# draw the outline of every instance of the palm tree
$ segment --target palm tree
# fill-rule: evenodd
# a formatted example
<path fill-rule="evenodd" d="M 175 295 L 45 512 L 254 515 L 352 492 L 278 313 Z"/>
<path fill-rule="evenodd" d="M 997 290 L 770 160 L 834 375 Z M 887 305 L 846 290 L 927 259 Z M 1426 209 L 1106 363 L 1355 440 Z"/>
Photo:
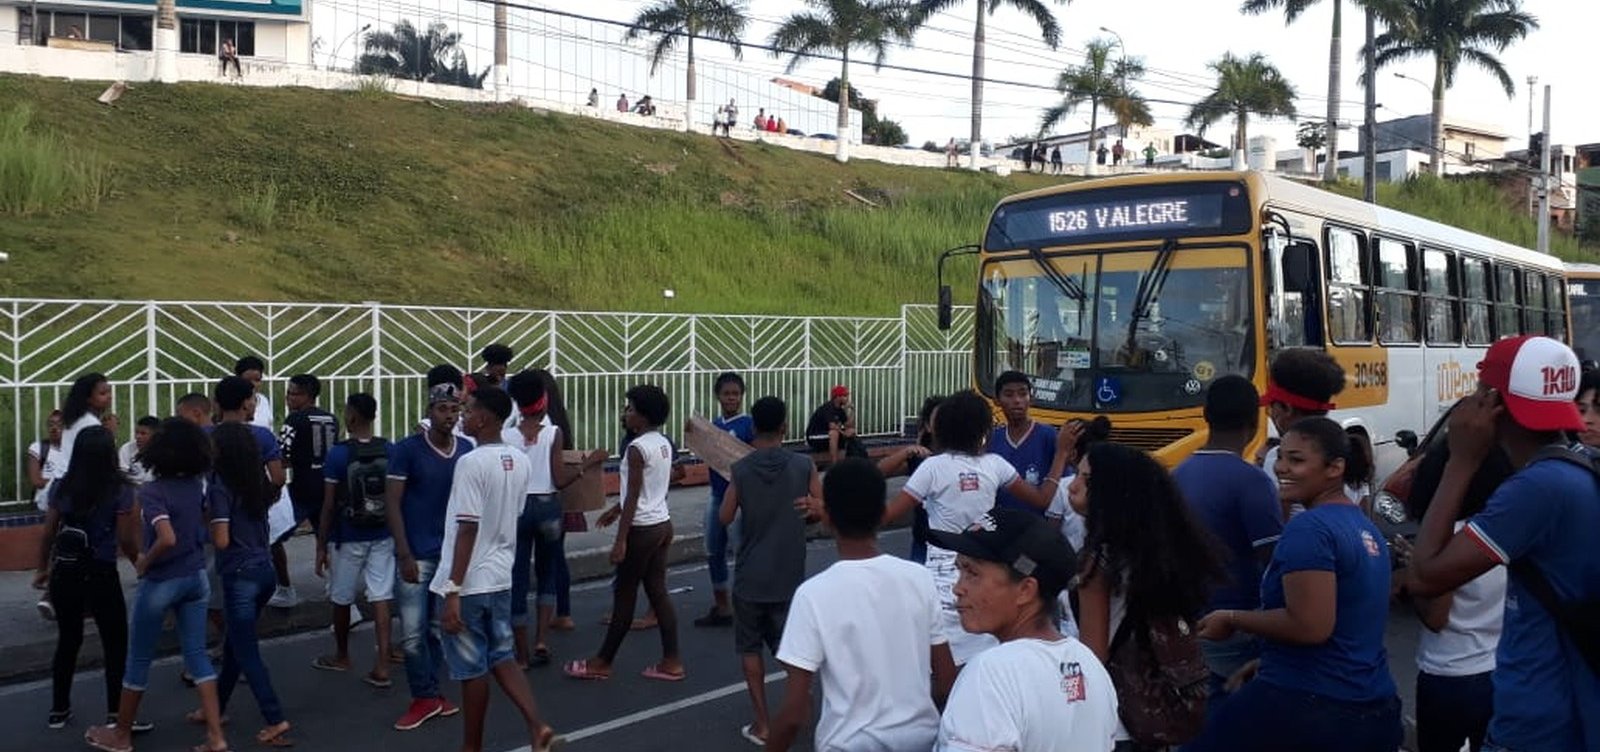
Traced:
<path fill-rule="evenodd" d="M 486 69 L 480 73 L 472 73 L 464 53 L 459 47 L 461 34 L 449 31 L 444 23 L 431 24 L 425 32 L 420 32 L 407 20 L 400 20 L 391 31 L 372 31 L 364 38 L 364 50 L 357 63 L 357 72 L 364 74 L 375 74 L 426 82 L 481 89 L 490 71 Z"/>
<path fill-rule="evenodd" d="M 1095 39 L 1087 44 L 1084 63 L 1064 70 L 1058 76 L 1056 87 L 1064 96 L 1061 102 L 1045 110 L 1040 125 L 1041 133 L 1055 127 L 1069 114 L 1085 103 L 1091 107 L 1086 166 L 1093 164 L 1098 130 L 1098 112 L 1103 103 L 1111 109 L 1125 137 L 1127 127 L 1133 125 L 1148 125 L 1153 123 L 1147 101 L 1129 86 L 1129 82 L 1141 78 L 1146 70 L 1141 59 L 1124 57 L 1112 62 L 1111 52 L 1115 45 L 1107 40 Z"/>
<path fill-rule="evenodd" d="M 1338 127 L 1342 69 L 1342 0 L 1331 0 L 1333 10 L 1329 54 L 1329 69 L 1326 122 L 1328 159 L 1324 173 L 1324 181 L 1333 182 L 1338 178 Z M 1262 14 L 1281 7 L 1284 13 L 1286 24 L 1292 24 L 1318 0 L 1242 0 L 1241 11 L 1248 14 Z M 1350 0 L 1357 5 L 1364 4 L 1363 0 Z"/>
<path fill-rule="evenodd" d="M 806 57 L 821 53 L 835 53 L 841 58 L 840 89 L 837 126 L 836 159 L 841 162 L 848 162 L 849 98 L 849 63 L 852 50 L 863 49 L 873 55 L 875 70 L 884 64 L 891 41 L 909 45 L 915 26 L 909 6 L 895 0 L 804 0 L 811 10 L 794 13 L 773 32 L 769 41 L 775 55 L 787 53 L 791 56 L 786 69 L 791 73 Z"/>
<path fill-rule="evenodd" d="M 1244 60 L 1228 53 L 1208 66 L 1217 76 L 1216 88 L 1192 108 L 1185 121 L 1186 125 L 1198 128 L 1201 132 L 1219 120 L 1231 115 L 1235 120 L 1235 150 L 1247 149 L 1249 117 L 1253 114 L 1265 117 L 1295 117 L 1296 90 L 1262 54 L 1256 52 Z"/>
<path fill-rule="evenodd" d="M 1414 58 L 1432 57 L 1434 65 L 1433 97 L 1431 119 L 1431 162 L 1435 175 L 1442 175 L 1445 160 L 1444 137 L 1444 95 L 1454 84 L 1457 71 L 1464 62 L 1489 72 L 1501 85 L 1508 97 L 1516 95 L 1514 81 L 1496 55 L 1538 27 L 1537 18 L 1521 9 L 1516 0 L 1379 0 L 1374 7 L 1389 29 L 1375 40 L 1376 66 L 1380 68 Z"/>
<path fill-rule="evenodd" d="M 971 168 L 977 169 L 978 144 L 982 143 L 981 133 L 986 41 L 986 19 L 1001 8 L 1008 6 L 1033 18 L 1040 31 L 1042 40 L 1053 50 L 1060 46 L 1061 26 L 1048 6 L 1041 0 L 977 0 L 978 9 L 973 36 L 972 92 L 971 97 L 971 139 L 972 149 Z M 960 6 L 964 0 L 917 0 L 915 24 L 920 27 L 930 16 Z M 1057 4 L 1064 5 L 1070 0 L 1055 0 Z"/>
<path fill-rule="evenodd" d="M 694 46 L 696 37 L 702 36 L 729 44 L 736 58 L 742 59 L 741 36 L 748 23 L 746 0 L 659 0 L 656 4 L 641 10 L 624 36 L 624 41 L 632 41 L 646 34 L 658 36 L 651 57 L 650 75 L 654 74 L 665 57 L 674 50 L 680 37 L 684 39 L 687 56 L 687 73 L 686 90 L 691 116 L 685 118 L 687 124 L 693 124 L 692 110 L 696 96 L 696 70 Z"/>

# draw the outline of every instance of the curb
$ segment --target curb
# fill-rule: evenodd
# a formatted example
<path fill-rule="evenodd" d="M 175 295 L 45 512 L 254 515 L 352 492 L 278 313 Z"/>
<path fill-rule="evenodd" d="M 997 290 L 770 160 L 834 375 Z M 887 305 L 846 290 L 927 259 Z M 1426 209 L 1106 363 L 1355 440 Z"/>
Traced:
<path fill-rule="evenodd" d="M 314 598 L 304 598 L 293 608 L 267 608 L 258 622 L 258 634 L 263 639 L 320 629 L 326 630 L 331 624 L 331 604 L 319 595 Z M 0 666 L 0 685 L 49 678 L 57 638 L 53 629 L 37 639 L 3 648 L 7 659 Z M 609 548 L 601 547 L 568 553 L 569 570 L 574 584 L 608 577 L 613 569 L 609 561 Z M 673 566 L 704 560 L 704 534 L 696 533 L 674 539 L 668 554 L 668 565 Z M 78 660 L 78 670 L 102 668 L 104 658 L 96 635 L 86 633 Z M 164 635 L 157 649 L 157 658 L 180 653 L 175 637 L 169 632 Z"/>

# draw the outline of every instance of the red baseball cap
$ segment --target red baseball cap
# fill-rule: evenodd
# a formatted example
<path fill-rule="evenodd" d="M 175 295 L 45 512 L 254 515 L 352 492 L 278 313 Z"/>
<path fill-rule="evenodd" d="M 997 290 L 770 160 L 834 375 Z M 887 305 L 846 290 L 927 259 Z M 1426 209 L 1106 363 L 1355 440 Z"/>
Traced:
<path fill-rule="evenodd" d="M 837 398 L 847 396 L 850 394 L 849 389 L 843 385 L 835 385 L 831 390 L 831 398 Z"/>
<path fill-rule="evenodd" d="M 1496 341 L 1478 365 L 1480 384 L 1498 391 L 1512 419 L 1523 428 L 1534 431 L 1581 431 L 1585 426 L 1575 403 L 1579 388 L 1580 364 L 1574 352 L 1564 344 L 1548 337 L 1525 335 Z"/>

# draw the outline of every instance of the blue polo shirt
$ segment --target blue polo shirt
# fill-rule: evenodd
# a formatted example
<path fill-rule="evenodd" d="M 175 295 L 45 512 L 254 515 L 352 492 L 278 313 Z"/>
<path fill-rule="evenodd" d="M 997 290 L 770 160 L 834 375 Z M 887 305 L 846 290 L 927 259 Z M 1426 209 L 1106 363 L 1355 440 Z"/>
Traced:
<path fill-rule="evenodd" d="M 271 566 L 268 515 L 264 512 L 258 517 L 252 517 L 237 501 L 234 495 L 220 479 L 214 475 L 207 482 L 207 494 L 211 524 L 227 523 L 230 543 L 227 548 L 215 549 L 214 565 L 219 575 L 237 572 L 249 568 Z"/>
<path fill-rule="evenodd" d="M 159 559 L 148 564 L 144 579 L 152 581 L 162 581 L 191 575 L 203 571 L 205 564 L 205 546 L 207 542 L 206 496 L 202 480 L 198 477 L 170 478 L 159 477 L 137 489 L 136 498 L 142 515 L 144 548 L 147 552 L 156 541 L 155 525 L 166 519 L 174 530 L 175 544 Z"/>
<path fill-rule="evenodd" d="M 1336 576 L 1336 613 L 1334 629 L 1328 641 L 1317 645 L 1293 645 L 1264 639 L 1258 679 L 1282 687 L 1347 702 L 1366 702 L 1396 695 L 1396 688 L 1389 670 L 1384 641 L 1389 605 L 1391 569 L 1389 551 L 1382 535 L 1360 508 L 1352 504 L 1324 503 L 1296 516 L 1286 524 L 1261 585 L 1262 609 L 1285 608 L 1284 576 L 1303 571 L 1330 571 Z"/>
<path fill-rule="evenodd" d="M 720 415 L 712 420 L 712 424 L 717 428 L 725 431 L 734 437 L 747 444 L 752 443 L 756 437 L 752 417 L 746 414 L 742 414 L 728 419 Z M 709 480 L 712 498 L 715 504 L 719 506 L 730 482 L 720 474 L 713 470 L 709 472 Z"/>
<path fill-rule="evenodd" d="M 405 527 L 406 540 L 415 559 L 422 560 L 437 560 L 441 555 L 448 504 L 456 462 L 473 448 L 473 442 L 456 436 L 454 452 L 447 456 L 434 448 L 425 434 L 415 434 L 390 446 L 387 479 L 404 481 L 405 485 L 401 503 L 401 513 Z"/>
<path fill-rule="evenodd" d="M 1019 443 L 1013 443 L 1003 425 L 994 430 L 988 445 L 988 452 L 1002 457 L 1015 468 L 1019 476 L 1026 482 L 1037 487 L 1042 485 L 1053 463 L 1058 432 L 1056 428 L 1034 421 L 1029 431 Z M 996 491 L 996 507 L 1019 509 L 1043 516 L 1046 510 L 1029 505 L 1002 488 Z"/>
<path fill-rule="evenodd" d="M 1214 587 L 1207 610 L 1229 609 L 1252 610 L 1260 607 L 1262 566 L 1258 563 L 1257 549 L 1277 542 L 1283 530 L 1282 513 L 1276 485 L 1262 470 L 1229 451 L 1199 451 L 1173 471 L 1173 479 L 1197 519 L 1213 534 L 1227 555 L 1226 566 L 1229 582 Z"/>
<path fill-rule="evenodd" d="M 1487 734 L 1494 743 L 1507 749 L 1593 752 L 1600 748 L 1600 677 L 1589 671 L 1575 646 L 1517 575 L 1509 577 L 1503 631 L 1498 647 L 1494 677 L 1494 714 Z M 1464 532 L 1501 565 L 1525 559 L 1537 566 L 1560 599 L 1570 602 L 1600 597 L 1600 557 L 1595 554 L 1595 537 L 1600 528 L 1600 492 L 1590 471 L 1566 461 L 1550 459 L 1532 463 L 1503 483 L 1488 500 L 1485 510 L 1469 520 Z"/>

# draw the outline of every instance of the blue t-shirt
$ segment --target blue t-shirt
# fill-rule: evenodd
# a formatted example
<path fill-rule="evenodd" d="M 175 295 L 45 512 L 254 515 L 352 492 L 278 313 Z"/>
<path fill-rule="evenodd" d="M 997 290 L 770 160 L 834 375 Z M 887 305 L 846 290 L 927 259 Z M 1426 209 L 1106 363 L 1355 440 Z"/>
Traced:
<path fill-rule="evenodd" d="M 1283 529 L 1276 483 L 1258 468 L 1229 451 L 1201 451 L 1194 454 L 1173 471 L 1173 479 L 1198 520 L 1213 534 L 1227 555 L 1226 567 L 1230 581 L 1213 589 L 1208 611 L 1222 609 L 1254 610 L 1260 607 L 1261 571 L 1256 549 L 1277 542 Z"/>
<path fill-rule="evenodd" d="M 1502 635 L 1498 647 L 1494 677 L 1494 714 L 1488 734 L 1496 744 L 1515 750 L 1600 751 L 1600 678 L 1589 670 L 1572 642 L 1517 576 L 1509 577 Z M 1595 537 L 1600 528 L 1600 495 L 1590 471 L 1561 460 L 1544 460 L 1528 466 L 1503 483 L 1488 500 L 1485 510 L 1471 519 L 1464 531 L 1502 565 L 1526 558 L 1536 565 L 1563 603 L 1600 597 L 1600 557 L 1595 554 Z"/>
<path fill-rule="evenodd" d="M 430 444 L 425 434 L 416 434 L 390 446 L 387 478 L 406 482 L 400 507 L 407 541 L 414 558 L 421 560 L 437 560 L 441 554 L 448 504 L 455 466 L 460 457 L 472 450 L 472 441 L 455 436 L 455 452 L 446 458 Z"/>
<path fill-rule="evenodd" d="M 258 444 L 262 466 L 274 460 L 280 460 L 282 456 L 279 441 L 271 429 L 251 423 L 253 424 L 245 424 Z M 215 425 L 207 425 L 202 428 L 208 435 L 215 429 Z"/>
<path fill-rule="evenodd" d="M 117 539 L 116 528 L 119 517 L 131 511 L 133 507 L 134 490 L 131 485 L 123 484 L 113 502 L 100 504 L 84 519 L 71 519 L 74 506 L 71 498 L 59 492 L 59 483 L 49 486 L 48 497 L 48 507 L 58 510 L 64 525 L 69 524 L 84 530 L 92 558 L 99 562 L 115 564 L 117 557 Z"/>
<path fill-rule="evenodd" d="M 136 493 L 142 516 L 145 549 L 152 547 L 156 541 L 155 524 L 164 519 L 169 521 L 175 536 L 174 545 L 159 559 L 148 564 L 144 578 L 155 582 L 192 575 L 203 571 L 205 566 L 204 548 L 207 538 L 205 486 L 201 478 L 188 478 L 158 478 L 140 487 Z"/>
<path fill-rule="evenodd" d="M 741 414 L 728 419 L 720 415 L 712 420 L 712 424 L 719 429 L 724 430 L 734 437 L 747 444 L 753 443 L 755 436 L 753 421 L 750 415 Z M 714 470 L 709 472 L 711 494 L 714 501 L 719 505 L 730 482 Z"/>
<path fill-rule="evenodd" d="M 215 549 L 215 569 L 219 575 L 236 572 L 249 568 L 271 566 L 268 519 L 264 512 L 259 518 L 253 518 L 237 502 L 232 493 L 220 479 L 214 476 L 207 482 L 207 492 L 211 524 L 227 523 L 230 543 L 227 548 Z"/>
<path fill-rule="evenodd" d="M 387 525 L 368 528 L 352 526 L 337 505 L 348 499 L 348 479 L 347 474 L 351 458 L 351 449 L 350 442 L 342 442 L 329 449 L 324 466 L 324 482 L 335 486 L 335 496 L 336 504 L 333 529 L 328 540 L 336 544 L 350 542 L 367 542 L 385 539 L 391 536 Z M 374 437 L 371 441 L 383 441 L 383 439 Z"/>
<path fill-rule="evenodd" d="M 1321 645 L 1307 646 L 1263 640 L 1259 678 L 1278 686 L 1348 702 L 1364 702 L 1396 695 L 1396 687 L 1389 671 L 1384 641 L 1389 602 L 1391 572 L 1389 551 L 1381 533 L 1356 505 L 1327 502 L 1294 517 L 1286 524 L 1262 583 L 1262 607 L 1267 610 L 1285 608 L 1283 576 L 1300 571 L 1327 571 L 1336 574 L 1336 619 L 1331 637 Z"/>
<path fill-rule="evenodd" d="M 1000 456 L 1013 466 L 1024 481 L 1036 487 L 1042 485 L 1053 463 L 1058 432 L 1056 428 L 1035 421 L 1028 433 L 1019 444 L 1013 444 L 1004 425 L 997 427 L 992 434 L 988 446 L 988 452 Z M 1042 516 L 1046 510 L 1029 505 L 1002 488 L 996 491 L 996 507 L 1026 510 Z"/>

